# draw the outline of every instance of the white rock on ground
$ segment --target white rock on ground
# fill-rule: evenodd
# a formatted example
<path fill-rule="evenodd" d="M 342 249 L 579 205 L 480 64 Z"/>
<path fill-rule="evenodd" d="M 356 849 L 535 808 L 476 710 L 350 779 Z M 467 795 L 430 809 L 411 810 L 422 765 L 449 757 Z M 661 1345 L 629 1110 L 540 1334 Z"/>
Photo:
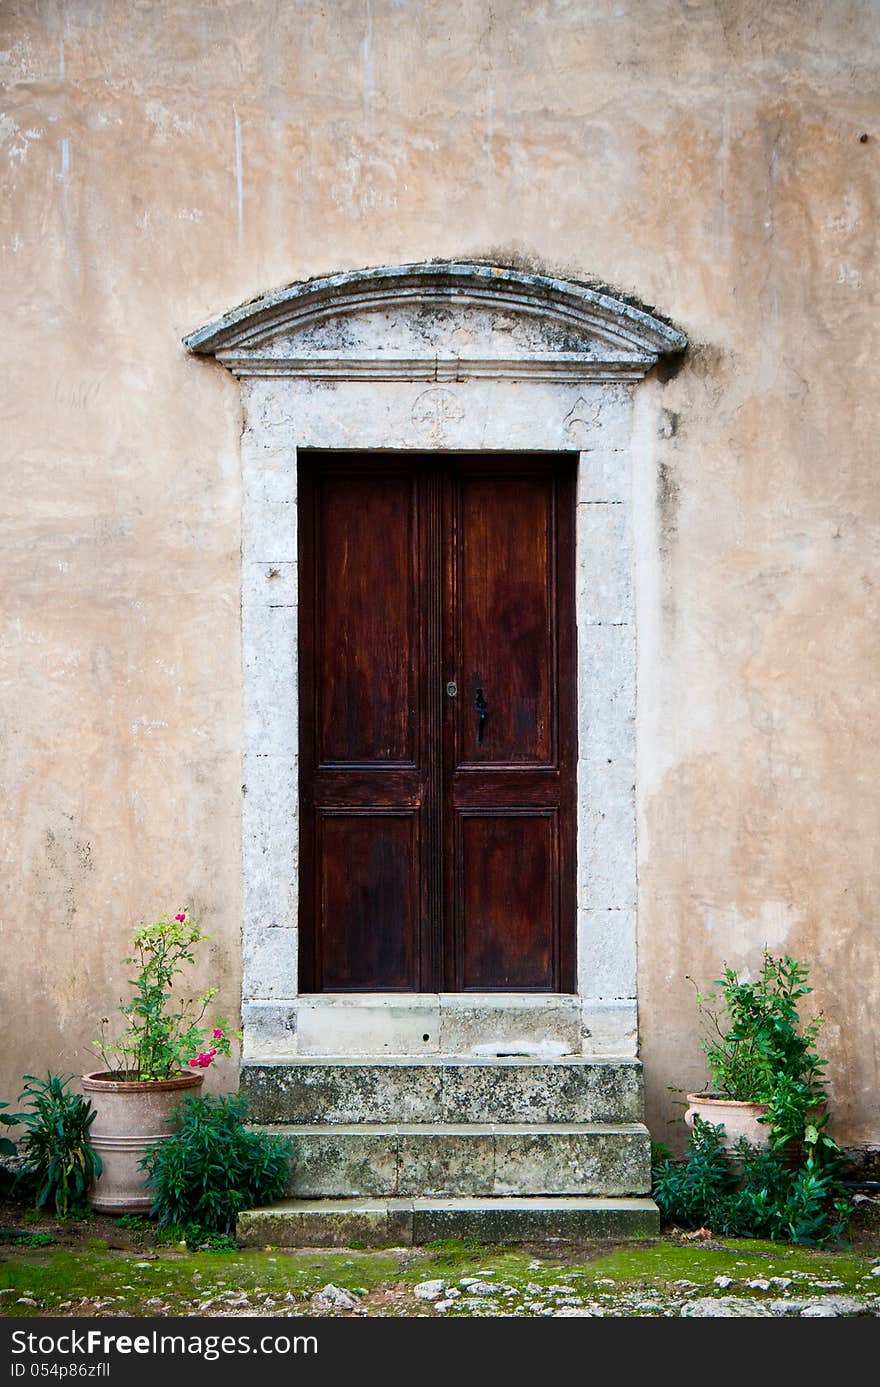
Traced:
<path fill-rule="evenodd" d="M 701 1297 L 682 1307 L 680 1313 L 681 1317 L 770 1317 L 771 1313 L 764 1305 L 758 1302 L 727 1297 L 714 1298 Z"/>
<path fill-rule="evenodd" d="M 314 1309 L 335 1309 L 350 1310 L 356 1308 L 358 1304 L 358 1299 L 348 1291 L 329 1283 L 311 1297 L 311 1303 Z"/>
<path fill-rule="evenodd" d="M 414 1288 L 414 1295 L 421 1300 L 432 1301 L 436 1301 L 442 1298 L 446 1289 L 446 1283 L 441 1280 L 430 1280 L 417 1284 Z"/>

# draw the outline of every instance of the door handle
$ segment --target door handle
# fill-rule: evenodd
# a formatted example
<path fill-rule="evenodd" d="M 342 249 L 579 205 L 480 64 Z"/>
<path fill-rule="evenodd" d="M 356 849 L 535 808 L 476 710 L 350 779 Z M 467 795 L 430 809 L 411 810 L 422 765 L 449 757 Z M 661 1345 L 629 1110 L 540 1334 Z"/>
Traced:
<path fill-rule="evenodd" d="M 478 716 L 478 722 L 477 741 L 479 745 L 483 743 L 484 728 L 488 711 L 488 705 L 485 700 L 483 690 L 481 687 L 477 689 L 475 701 L 475 706 Z"/>

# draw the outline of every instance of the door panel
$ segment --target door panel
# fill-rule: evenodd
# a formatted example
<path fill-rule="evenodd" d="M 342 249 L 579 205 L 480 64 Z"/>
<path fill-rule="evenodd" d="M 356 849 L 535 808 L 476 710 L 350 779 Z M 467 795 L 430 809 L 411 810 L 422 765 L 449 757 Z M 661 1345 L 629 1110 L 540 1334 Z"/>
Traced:
<path fill-rule="evenodd" d="M 574 791 L 575 735 L 573 547 L 573 461 L 565 456 L 303 454 L 300 463 L 300 982 L 304 991 L 572 990 L 574 965 Z"/>
<path fill-rule="evenodd" d="M 354 813 L 325 809 L 318 813 L 318 873 L 320 885 L 320 917 L 324 924 L 322 946 L 322 982 L 325 990 L 401 990 L 417 979 L 419 906 L 418 813 L 372 811 Z"/>
<path fill-rule="evenodd" d="M 415 765 L 417 753 L 417 654 L 419 646 L 418 577 L 414 539 L 418 520 L 413 476 L 354 473 L 322 477 L 319 486 L 320 511 L 317 520 L 321 541 L 317 562 L 320 601 L 316 645 L 319 734 L 318 763 L 325 766 L 377 762 Z"/>
<path fill-rule="evenodd" d="M 458 913 L 461 924 L 461 990 L 544 990 L 555 975 L 557 903 L 554 885 L 557 873 L 556 813 L 553 809 L 531 814 L 516 810 L 484 812 L 468 810 L 456 814 Z"/>
<path fill-rule="evenodd" d="M 477 474 L 467 471 L 458 475 L 456 488 L 456 585 L 457 667 L 464 677 L 457 727 L 456 768 L 493 763 L 545 765 L 551 761 L 551 682 L 553 670 L 554 599 L 551 569 L 553 478 L 544 476 Z M 482 741 L 478 740 L 481 720 L 475 706 L 480 695 L 484 706 Z"/>

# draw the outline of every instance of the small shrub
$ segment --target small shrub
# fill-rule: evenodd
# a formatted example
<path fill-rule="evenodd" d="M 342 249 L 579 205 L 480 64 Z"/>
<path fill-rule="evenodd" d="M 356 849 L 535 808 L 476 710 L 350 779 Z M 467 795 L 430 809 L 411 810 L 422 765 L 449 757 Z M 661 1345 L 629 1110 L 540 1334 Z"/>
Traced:
<path fill-rule="evenodd" d="M 710 1221 L 708 1215 L 734 1187 L 736 1179 L 729 1156 L 723 1145 L 723 1129 L 696 1117 L 689 1141 L 686 1160 L 682 1163 L 667 1157 L 655 1165 L 653 1175 L 653 1193 L 656 1201 L 666 1219 L 688 1228 L 705 1226 Z"/>
<path fill-rule="evenodd" d="M 143 1157 L 142 1165 L 148 1174 L 148 1184 L 155 1194 L 150 1214 L 157 1216 L 159 1229 L 196 1224 L 203 1233 L 232 1233 L 239 1212 L 278 1197 L 285 1190 L 287 1179 L 287 1153 L 282 1139 L 246 1129 L 246 1100 L 240 1095 L 221 1097 L 203 1095 L 186 1098 L 175 1111 L 171 1120 L 179 1124 L 174 1134 Z"/>
<path fill-rule="evenodd" d="M 794 1165 L 779 1151 L 740 1140 L 731 1154 L 723 1145 L 723 1128 L 696 1117 L 684 1161 L 663 1159 L 655 1165 L 653 1173 L 653 1195 L 666 1220 L 688 1228 L 707 1227 L 724 1236 L 755 1237 L 818 1246 L 844 1237 L 852 1207 L 840 1179 L 842 1163 L 809 1147 L 801 1165 Z"/>
<path fill-rule="evenodd" d="M 21 1149 L 26 1159 L 33 1165 L 36 1188 L 35 1200 L 38 1210 L 52 1205 L 57 1216 L 68 1217 L 83 1211 L 89 1189 L 102 1170 L 101 1158 L 89 1144 L 89 1130 L 96 1113 L 86 1098 L 67 1090 L 71 1078 L 48 1073 L 44 1080 L 25 1074 L 26 1086 L 18 1101 L 27 1101 L 27 1110 L 19 1116 L 27 1131 L 21 1141 Z"/>
<path fill-rule="evenodd" d="M 828 1063 L 817 1053 L 816 1045 L 823 1023 L 821 1015 L 804 1024 L 799 1017 L 799 1003 L 813 991 L 807 984 L 809 966 L 785 955 L 776 959 L 765 949 L 758 978 L 742 981 L 729 965 L 713 985 L 716 990 L 697 994 L 697 1003 L 707 1031 L 702 1043 L 714 1095 L 730 1099 L 768 1104 L 768 1113 L 761 1120 L 769 1126 L 768 1143 L 779 1151 L 794 1141 L 838 1150 L 826 1130 L 829 1116 L 820 1110 L 827 1098 L 823 1073 Z"/>

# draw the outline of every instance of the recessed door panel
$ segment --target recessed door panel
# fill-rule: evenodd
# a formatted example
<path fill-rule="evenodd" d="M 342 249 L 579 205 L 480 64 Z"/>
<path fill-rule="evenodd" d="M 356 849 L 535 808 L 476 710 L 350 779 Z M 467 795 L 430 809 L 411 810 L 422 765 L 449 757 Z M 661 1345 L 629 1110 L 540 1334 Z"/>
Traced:
<path fill-rule="evenodd" d="M 417 752 L 417 657 L 419 646 L 416 495 L 413 476 L 346 473 L 321 477 L 318 482 L 320 548 L 316 555 L 320 598 L 316 648 L 319 676 L 319 764 L 415 763 Z"/>
<path fill-rule="evenodd" d="M 544 765 L 552 763 L 552 719 L 553 643 L 555 634 L 553 576 L 551 568 L 554 476 L 481 474 L 466 471 L 458 475 L 456 490 L 456 622 L 459 642 L 456 663 L 464 677 L 461 701 L 458 705 L 456 767 L 491 764 Z"/>
<path fill-rule="evenodd" d="M 417 815 L 413 812 L 349 812 L 325 809 L 318 816 L 318 874 L 320 885 L 320 917 L 323 923 L 321 946 L 321 973 L 325 990 L 418 990 L 419 861 Z"/>
<path fill-rule="evenodd" d="M 458 897 L 461 944 L 461 990 L 544 990 L 554 976 L 558 901 L 554 885 L 557 874 L 556 811 L 531 812 L 497 810 L 493 812 L 462 811 L 457 815 Z"/>

